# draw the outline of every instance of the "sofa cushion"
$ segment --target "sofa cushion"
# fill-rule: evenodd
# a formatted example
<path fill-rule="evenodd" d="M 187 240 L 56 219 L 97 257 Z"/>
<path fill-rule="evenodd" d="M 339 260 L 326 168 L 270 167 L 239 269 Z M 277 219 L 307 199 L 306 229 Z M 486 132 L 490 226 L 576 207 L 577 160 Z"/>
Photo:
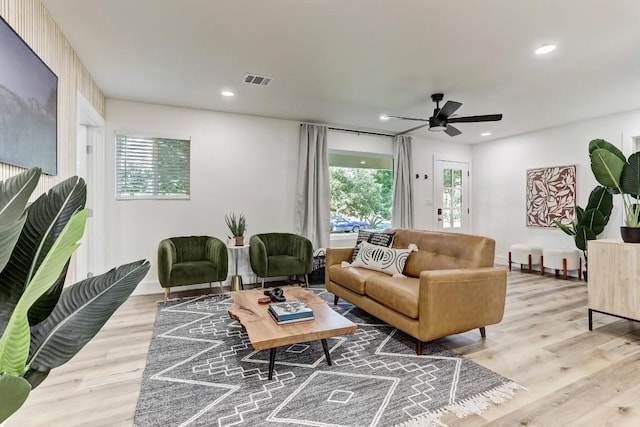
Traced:
<path fill-rule="evenodd" d="M 363 242 L 367 242 L 377 246 L 390 247 L 393 242 L 395 233 L 387 233 L 368 231 L 364 230 L 360 230 L 358 235 L 352 257 L 352 262 L 356 260 L 357 255 L 360 249 L 360 244 Z"/>
<path fill-rule="evenodd" d="M 305 261 L 295 256 L 287 255 L 272 255 L 267 257 L 267 263 L 268 267 L 267 269 L 269 277 L 280 276 L 288 276 L 294 274 L 304 274 L 306 271 Z"/>
<path fill-rule="evenodd" d="M 405 265 L 404 275 L 418 278 L 422 271 L 480 267 L 490 267 L 494 266 L 495 240 L 486 237 L 463 234 L 401 229 L 391 229 L 395 234 L 394 241 L 392 247 L 397 248 L 403 248 L 412 243 L 417 245 L 419 251 L 411 254 Z"/>
<path fill-rule="evenodd" d="M 329 267 L 329 274 L 330 280 L 352 291 L 361 295 L 365 295 L 366 282 L 370 279 L 375 277 L 386 278 L 390 277 L 388 274 L 360 268 L 346 267 L 337 264 Z"/>
<path fill-rule="evenodd" d="M 377 246 L 363 241 L 360 245 L 360 250 L 355 260 L 351 265 L 355 267 L 361 267 L 386 273 L 395 276 L 401 276 L 409 254 L 417 249 L 414 244 L 411 249 L 396 249 Z"/>
<path fill-rule="evenodd" d="M 367 280 L 366 289 L 366 295 L 372 299 L 406 316 L 414 319 L 418 319 L 419 278 L 399 278 L 386 276 L 386 278 L 376 277 L 372 277 Z"/>
<path fill-rule="evenodd" d="M 217 265 L 208 261 L 187 261 L 173 264 L 170 275 L 170 280 L 171 286 L 175 286 L 189 284 L 206 283 L 215 281 L 218 274 Z"/>

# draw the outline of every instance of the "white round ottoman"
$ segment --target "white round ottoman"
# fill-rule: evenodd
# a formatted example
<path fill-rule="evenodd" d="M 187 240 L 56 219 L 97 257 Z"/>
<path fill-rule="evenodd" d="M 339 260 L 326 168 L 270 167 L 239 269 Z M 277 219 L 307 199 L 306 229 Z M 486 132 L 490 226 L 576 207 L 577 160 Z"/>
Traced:
<path fill-rule="evenodd" d="M 563 279 L 567 281 L 567 271 L 571 271 L 578 270 L 578 278 L 580 279 L 582 275 L 582 267 L 580 251 L 573 249 L 555 249 L 551 248 L 549 249 L 545 248 L 543 251 L 543 257 L 541 263 L 541 271 L 543 275 L 545 268 L 555 269 L 556 276 L 559 276 L 559 270 L 563 270 Z"/>
<path fill-rule="evenodd" d="M 537 265 L 541 264 L 542 248 L 534 245 L 522 244 L 514 244 L 510 246 L 509 257 L 509 269 L 511 270 L 512 263 L 521 264 L 521 269 L 524 264 L 528 265 L 528 271 L 532 273 L 532 265 Z"/>

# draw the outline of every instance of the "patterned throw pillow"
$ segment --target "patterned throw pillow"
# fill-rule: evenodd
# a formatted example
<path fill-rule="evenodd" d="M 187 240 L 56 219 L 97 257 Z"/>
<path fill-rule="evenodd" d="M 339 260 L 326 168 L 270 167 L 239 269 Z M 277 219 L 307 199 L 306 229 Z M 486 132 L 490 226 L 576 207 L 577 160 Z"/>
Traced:
<path fill-rule="evenodd" d="M 358 257 L 351 264 L 352 267 L 359 267 L 382 272 L 389 274 L 395 277 L 405 277 L 402 273 L 405 265 L 410 253 L 418 250 L 416 245 L 411 244 L 408 249 L 399 249 L 387 248 L 371 244 L 366 242 L 362 242 L 358 253 Z"/>
<path fill-rule="evenodd" d="M 360 249 L 360 244 L 363 242 L 368 242 L 375 245 L 387 247 L 391 247 L 395 233 L 383 233 L 370 231 L 360 230 L 357 238 L 355 247 L 353 252 L 352 263 L 356 258 Z"/>

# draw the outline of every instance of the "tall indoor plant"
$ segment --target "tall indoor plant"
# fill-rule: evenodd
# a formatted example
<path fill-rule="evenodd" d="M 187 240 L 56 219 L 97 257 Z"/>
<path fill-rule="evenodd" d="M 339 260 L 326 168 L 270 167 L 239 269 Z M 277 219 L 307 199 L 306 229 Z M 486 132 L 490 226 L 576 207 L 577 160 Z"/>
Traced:
<path fill-rule="evenodd" d="M 86 186 L 82 178 L 72 177 L 55 186 L 25 209 L 28 201 L 38 182 L 41 172 L 40 168 L 34 168 L 0 183 L 0 424 L 23 404 L 31 390 L 39 385 L 52 369 L 70 360 L 101 328 L 115 311 L 128 297 L 149 270 L 149 262 L 144 260 L 131 263 L 63 288 L 70 257 L 77 247 L 84 230 L 87 214 L 84 208 L 86 197 Z"/>
<path fill-rule="evenodd" d="M 557 220 L 553 222 L 565 233 L 573 237 L 576 247 L 582 251 L 585 262 L 585 268 L 584 275 L 586 281 L 587 275 L 586 269 L 588 260 L 587 245 L 588 240 L 595 240 L 599 234 L 603 232 L 607 223 L 608 223 L 613 206 L 613 199 L 611 194 L 604 186 L 596 186 L 592 191 L 589 197 L 588 203 L 584 209 L 579 206 L 575 207 L 575 216 L 571 224 L 567 226 L 562 224 Z"/>
<path fill-rule="evenodd" d="M 591 163 L 591 168 L 596 180 L 614 194 L 620 194 L 623 204 L 625 225 L 621 227 L 621 234 L 624 242 L 640 243 L 640 205 L 637 200 L 640 194 L 640 152 L 633 153 L 627 159 L 617 147 L 602 139 L 595 139 L 590 141 L 589 148 Z"/>

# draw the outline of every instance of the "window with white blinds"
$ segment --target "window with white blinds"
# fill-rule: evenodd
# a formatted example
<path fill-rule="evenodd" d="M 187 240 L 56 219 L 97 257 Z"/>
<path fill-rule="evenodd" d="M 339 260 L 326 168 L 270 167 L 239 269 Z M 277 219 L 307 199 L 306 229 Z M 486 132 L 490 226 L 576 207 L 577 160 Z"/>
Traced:
<path fill-rule="evenodd" d="M 116 197 L 125 199 L 130 198 L 145 199 L 189 199 L 190 193 L 190 140 L 133 136 L 116 134 Z"/>

